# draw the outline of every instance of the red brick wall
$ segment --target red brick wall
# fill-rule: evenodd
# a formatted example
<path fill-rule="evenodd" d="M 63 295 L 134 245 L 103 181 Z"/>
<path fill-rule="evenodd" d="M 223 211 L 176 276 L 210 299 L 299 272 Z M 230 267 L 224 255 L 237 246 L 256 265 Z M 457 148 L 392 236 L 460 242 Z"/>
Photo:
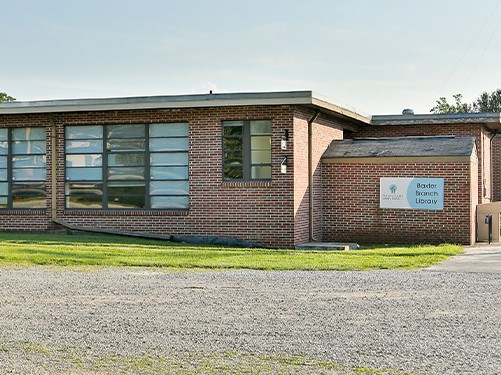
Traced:
<path fill-rule="evenodd" d="M 74 225 L 142 232 L 152 232 L 168 234 L 229 236 L 256 242 L 281 246 L 292 246 L 294 236 L 292 171 L 286 174 L 280 174 L 280 163 L 281 159 L 280 140 L 285 129 L 292 130 L 292 107 L 266 107 L 246 107 L 170 110 L 150 110 L 62 113 L 52 115 L 57 126 L 57 146 L 59 151 L 57 155 L 57 212 L 60 219 Z M 189 211 L 125 210 L 102 211 L 88 210 L 65 210 L 64 195 L 65 174 L 64 169 L 64 126 L 72 124 L 118 124 L 189 121 L 190 142 L 189 147 L 190 205 Z M 272 123 L 272 182 L 223 182 L 222 177 L 222 154 L 221 123 L 225 120 L 241 120 L 246 119 L 270 119 Z M 37 211 L 34 216 L 22 211 L 1 211 L 0 228 L 17 230 L 22 229 L 42 230 L 50 228 L 50 197 L 51 193 L 50 178 L 50 134 L 48 134 L 48 211 Z M 22 126 L 49 125 L 48 115 L 25 115 L 0 116 L 0 126 Z"/>
<path fill-rule="evenodd" d="M 476 193 L 477 185 L 477 165 L 469 162 L 447 163 L 434 163 L 365 164 L 323 164 L 324 201 L 324 230 L 323 237 L 325 241 L 341 241 L 363 243 L 436 243 L 447 242 L 469 244 L 475 242 L 475 208 L 478 201 Z M 439 211 L 427 210 L 385 209 L 379 208 L 379 177 L 444 177 L 444 210 Z"/>
<path fill-rule="evenodd" d="M 208 108 L 202 109 L 114 111 L 98 112 L 60 113 L 52 114 L 56 125 L 57 159 L 57 216 L 70 224 L 132 231 L 171 234 L 228 236 L 281 247 L 287 247 L 308 241 L 309 222 L 308 183 L 308 121 L 315 113 L 298 107 L 280 106 L 262 106 L 257 107 Z M 173 122 L 188 121 L 190 136 L 189 166 L 190 184 L 190 209 L 186 211 L 128 210 L 99 211 L 64 210 L 64 126 L 75 124 L 111 124 Z M 363 186 L 369 182 L 366 173 L 354 174 L 346 166 L 339 166 L 333 179 L 333 165 L 322 166 L 319 159 L 333 139 L 343 139 L 342 122 L 321 115 L 313 125 L 314 197 L 314 237 L 318 240 L 355 240 L 344 227 L 355 211 L 367 216 L 367 201 L 361 198 L 341 204 L 340 198 L 361 193 L 350 183 L 342 184 L 347 179 L 359 179 Z M 272 119 L 272 182 L 223 182 L 221 170 L 221 124 L 223 120 Z M 46 126 L 47 130 L 47 210 L 26 211 L 22 210 L 0 210 L 0 230 L 42 231 L 55 228 L 50 219 L 51 197 L 51 125 L 48 114 L 29 115 L 0 115 L 0 127 Z M 362 137 L 450 134 L 476 136 L 478 150 L 486 150 L 484 135 L 479 125 L 438 126 L 366 127 L 355 136 Z M 458 170 L 454 170 L 452 185 L 458 189 L 453 196 L 461 196 L 471 190 L 483 194 L 478 187 L 465 188 L 458 181 L 465 177 Z M 386 216 L 371 211 L 371 222 L 375 225 L 386 220 L 399 221 L 398 216 Z M 448 170 L 426 170 L 426 165 L 418 165 L 416 173 L 432 177 L 434 173 L 448 174 Z M 403 216 L 402 226 L 409 229 L 414 217 L 419 218 L 423 211 L 413 215 Z M 285 130 L 289 130 L 288 150 L 280 150 L 280 141 Z M 284 157 L 288 157 L 288 170 L 286 174 L 280 173 L 280 163 Z M 432 227 L 428 224 L 419 229 L 434 239 Z M 460 238 L 471 237 L 471 233 L 465 234 L 454 226 Z M 388 165 L 376 165 L 383 172 L 388 172 Z M 375 174 L 375 165 L 367 165 L 368 171 Z M 407 169 L 403 175 L 397 167 L 399 177 L 411 173 Z M 376 239 L 369 233 L 367 238 L 373 243 Z M 458 221 L 460 215 L 450 210 Z M 464 230 L 471 231 L 472 227 L 469 223 Z M 476 195 L 469 204 L 476 204 Z M 463 207 L 453 206 L 463 212 Z M 481 164 L 477 176 L 481 176 Z M 476 183 L 478 179 L 467 178 Z M 476 165 L 471 170 L 475 173 Z"/>
<path fill-rule="evenodd" d="M 385 137 L 418 136 L 432 136 L 443 135 L 466 136 L 472 136 L 476 138 L 477 153 L 479 157 L 478 174 L 478 195 L 479 203 L 486 203 L 490 201 L 491 191 L 491 173 L 490 166 L 491 154 L 489 140 L 490 135 L 481 124 L 430 124 L 428 125 L 402 125 L 368 126 L 360 127 L 360 132 L 346 134 L 344 138 L 367 138 L 372 137 L 376 138 Z M 496 186 L 500 184 L 501 180 L 495 182 Z"/>
<path fill-rule="evenodd" d="M 308 185 L 309 181 L 308 176 L 308 121 L 314 117 L 315 113 L 312 111 L 296 110 L 294 120 L 294 208 L 295 244 L 305 243 L 309 241 L 309 190 Z M 321 171 L 322 167 L 320 160 L 323 154 L 333 140 L 338 139 L 343 139 L 342 120 L 327 119 L 320 115 L 313 124 L 312 130 L 313 186 L 313 236 L 316 241 L 322 241 L 322 175 Z"/>
<path fill-rule="evenodd" d="M 166 234 L 228 236 L 274 246 L 287 247 L 307 240 L 308 226 L 308 207 L 304 203 L 304 195 L 307 203 L 307 153 L 307 129 L 306 120 L 314 114 L 291 106 L 258 106 L 254 107 L 209 108 L 170 110 L 149 110 L 57 113 L 52 115 L 56 125 L 57 159 L 57 217 L 73 225 L 141 232 L 152 232 Z M 65 210 L 64 193 L 65 176 L 64 165 L 64 125 L 175 122 L 188 122 L 190 136 L 189 151 L 190 209 L 186 211 L 146 210 L 111 210 L 107 211 L 85 210 Z M 247 119 L 270 119 L 272 123 L 272 182 L 226 182 L 222 180 L 222 152 L 221 123 L 225 120 L 242 120 Z M 55 228 L 50 219 L 51 215 L 51 124 L 48 113 L 31 115 L 0 115 L 0 127 L 29 126 L 45 126 L 47 130 L 47 210 L 28 211 L 18 210 L 0 210 L 0 230 L 11 230 L 42 231 Z M 315 149 L 314 160 L 316 166 L 315 179 L 316 192 L 315 209 L 321 208 L 320 190 L 321 178 L 319 161 L 323 151 L 334 138 L 342 138 L 342 131 L 336 123 L 321 117 L 315 125 L 314 136 Z M 285 130 L 289 130 L 288 150 L 280 150 L 280 142 Z M 288 158 L 288 170 L 286 174 L 280 173 L 280 164 L 284 156 Z M 321 235 L 321 217 L 319 209 L 316 215 L 316 234 Z M 298 188 L 294 191 L 294 182 L 298 183 Z"/>
<path fill-rule="evenodd" d="M 309 236 L 309 200 L 308 196 L 309 192 L 308 185 L 308 127 L 307 122 L 314 116 L 314 112 L 308 113 L 297 113 L 294 118 L 294 136 L 293 140 L 294 146 L 294 205 L 293 209 L 295 233 L 294 234 L 294 243 L 299 244 L 308 242 Z"/>
<path fill-rule="evenodd" d="M 51 212 L 50 199 L 48 199 L 47 206 L 47 210 L 40 209 L 27 211 L 18 209 L 10 210 L 0 209 L 0 231 L 12 231 L 12 230 L 24 232 L 41 232 L 47 230 L 52 230 L 56 228 L 56 225 L 52 224 L 50 220 Z M 46 143 L 47 157 L 47 165 L 50 166 L 51 162 L 50 154 L 51 152 L 51 131 L 49 119 L 47 115 L 43 116 L 35 115 L 11 116 L 2 115 L 0 118 L 0 127 L 11 127 L 42 126 L 46 127 L 47 137 Z M 51 181 L 52 177 L 50 167 L 47 170 L 47 193 L 49 198 L 52 188 Z"/>

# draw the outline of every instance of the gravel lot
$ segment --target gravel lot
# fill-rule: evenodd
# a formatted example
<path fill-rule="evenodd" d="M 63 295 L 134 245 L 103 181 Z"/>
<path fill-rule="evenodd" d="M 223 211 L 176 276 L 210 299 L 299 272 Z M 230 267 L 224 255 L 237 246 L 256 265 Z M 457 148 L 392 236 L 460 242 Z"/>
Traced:
<path fill-rule="evenodd" d="M 329 272 L 197 271 L 175 272 L 140 269 L 106 269 L 83 271 L 41 267 L 20 269 L 0 269 L 0 374 L 96 373 L 120 373 L 120 368 L 107 367 L 110 362 L 126 371 L 140 372 L 138 365 L 131 371 L 124 362 L 128 358 L 209 358 L 219 353 L 229 353 L 226 357 L 250 356 L 263 359 L 266 355 L 304 358 L 338 364 L 345 368 L 362 367 L 382 369 L 402 369 L 414 374 L 501 374 L 501 274 L 432 272 L 428 271 Z M 309 373 L 309 366 L 298 366 L 290 372 Z M 100 362 L 99 366 L 89 367 L 89 363 Z M 155 371 L 145 365 L 144 372 Z M 335 371 L 325 366 L 326 373 Z"/>

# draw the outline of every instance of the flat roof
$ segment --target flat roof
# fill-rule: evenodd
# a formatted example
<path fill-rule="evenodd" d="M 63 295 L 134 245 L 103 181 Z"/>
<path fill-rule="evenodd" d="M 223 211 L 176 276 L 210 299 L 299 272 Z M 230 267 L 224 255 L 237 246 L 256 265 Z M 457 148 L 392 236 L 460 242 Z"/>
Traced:
<path fill-rule="evenodd" d="M 405 115 L 374 115 L 371 119 L 371 124 L 376 126 L 401 125 L 422 125 L 445 124 L 484 124 L 493 129 L 501 129 L 501 113 L 463 113 L 459 114 L 427 114 Z"/>
<path fill-rule="evenodd" d="M 312 91 L 291 91 L 289 92 L 266 92 L 205 94 L 185 95 L 153 96 L 111 98 L 79 99 L 48 100 L 34 101 L 17 101 L 0 103 L 0 114 L 22 114 L 68 112 L 93 111 L 151 109 L 173 109 L 219 107 L 246 106 L 291 105 L 304 106 L 331 116 L 345 119 L 351 122 L 370 124 L 370 117 L 338 105 L 314 95 Z"/>
<path fill-rule="evenodd" d="M 450 136 L 411 136 L 407 137 L 377 138 L 359 138 L 343 140 L 336 140 L 332 142 L 322 157 L 323 159 L 336 158 L 353 158 L 398 157 L 425 157 L 448 156 L 468 156 L 472 155 L 475 145 L 475 138 L 466 136 L 462 137 Z"/>

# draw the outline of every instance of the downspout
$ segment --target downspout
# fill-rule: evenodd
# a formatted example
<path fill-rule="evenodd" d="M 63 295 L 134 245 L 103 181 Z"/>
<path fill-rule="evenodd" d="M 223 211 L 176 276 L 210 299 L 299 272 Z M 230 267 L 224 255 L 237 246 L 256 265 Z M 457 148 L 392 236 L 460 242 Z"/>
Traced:
<path fill-rule="evenodd" d="M 313 161 L 313 126 L 314 120 L 315 122 L 321 113 L 317 110 L 314 115 L 308 122 L 308 176 L 309 198 L 309 242 L 316 242 L 316 241 L 313 235 L 314 226 L 313 213 L 313 196 L 314 192 L 313 181 L 314 170 Z"/>
<path fill-rule="evenodd" d="M 57 222 L 57 156 L 56 133 L 57 130 L 53 114 L 49 114 L 49 121 L 51 128 L 51 176 L 52 180 L 51 197 L 51 219 L 53 222 Z"/>
<path fill-rule="evenodd" d="M 494 198 L 493 183 L 493 161 L 492 154 L 493 152 L 492 147 L 493 141 L 496 137 L 498 135 L 499 131 L 497 128 L 492 134 L 493 135 L 489 138 L 490 144 L 490 156 L 489 154 L 490 162 L 490 201 L 492 202 Z M 482 159 L 483 161 L 483 156 Z"/>

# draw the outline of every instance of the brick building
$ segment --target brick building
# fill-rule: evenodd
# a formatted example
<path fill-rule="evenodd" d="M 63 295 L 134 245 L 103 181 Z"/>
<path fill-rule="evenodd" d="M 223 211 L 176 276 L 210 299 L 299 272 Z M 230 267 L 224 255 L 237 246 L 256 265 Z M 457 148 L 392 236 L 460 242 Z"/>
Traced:
<path fill-rule="evenodd" d="M 0 103 L 0 230 L 41 232 L 56 229 L 61 225 L 119 231 L 213 238 L 236 238 L 254 243 L 280 247 L 290 247 L 310 241 L 395 242 L 453 242 L 470 243 L 475 241 L 475 206 L 501 197 L 501 164 L 490 156 L 501 144 L 495 136 L 500 124 L 499 114 L 384 116 L 368 117 L 318 98 L 308 91 L 295 92 L 195 95 Z M 380 201 L 382 184 L 391 178 L 408 183 L 420 178 L 443 181 L 441 207 L 384 207 Z M 412 144 L 412 152 L 388 155 L 366 153 L 353 157 L 337 158 L 336 150 L 341 146 L 348 153 L 350 140 L 355 148 L 362 138 L 381 138 L 377 144 L 402 149 L 409 136 L 418 137 Z M 460 152 L 452 156 L 447 153 L 459 146 Z M 430 143 L 435 147 L 433 155 L 429 155 Z"/>

